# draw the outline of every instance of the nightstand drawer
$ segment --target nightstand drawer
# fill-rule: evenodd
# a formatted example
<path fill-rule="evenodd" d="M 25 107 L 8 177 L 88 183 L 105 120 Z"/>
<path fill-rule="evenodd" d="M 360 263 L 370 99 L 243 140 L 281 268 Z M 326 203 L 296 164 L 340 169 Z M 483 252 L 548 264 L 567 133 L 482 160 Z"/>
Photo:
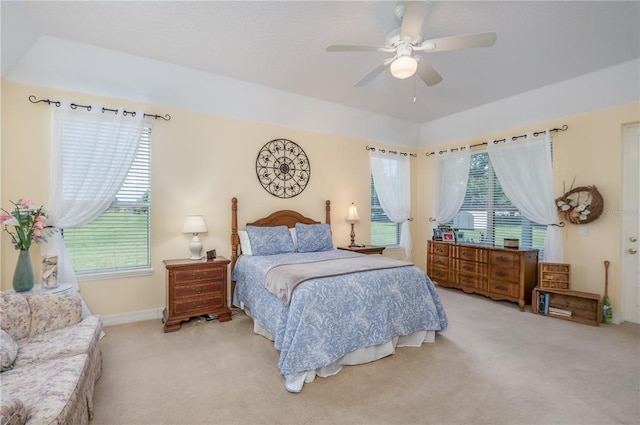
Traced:
<path fill-rule="evenodd" d="M 222 280 L 224 275 L 225 269 L 221 267 L 216 267 L 214 268 L 203 268 L 191 270 L 177 270 L 175 273 L 175 280 L 174 284 L 180 284 L 190 282 L 208 281 L 217 280 Z"/>
<path fill-rule="evenodd" d="M 195 285 L 177 285 L 173 287 L 173 293 L 174 299 L 179 299 L 197 296 L 202 296 L 216 293 L 220 293 L 223 291 L 222 282 L 216 282 L 212 283 L 208 283 Z"/>
<path fill-rule="evenodd" d="M 183 301 L 178 300 L 174 302 L 174 310 L 175 314 L 179 315 L 193 312 L 197 313 L 199 310 L 203 310 L 207 312 L 213 309 L 219 308 L 224 305 L 222 297 L 222 294 L 212 294 L 212 296 L 209 296 L 198 299 L 193 300 Z"/>

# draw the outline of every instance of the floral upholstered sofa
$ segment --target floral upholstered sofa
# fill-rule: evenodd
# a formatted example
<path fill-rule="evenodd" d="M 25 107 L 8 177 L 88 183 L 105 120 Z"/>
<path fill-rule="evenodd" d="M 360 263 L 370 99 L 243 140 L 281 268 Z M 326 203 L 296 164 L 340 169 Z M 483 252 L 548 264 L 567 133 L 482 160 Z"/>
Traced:
<path fill-rule="evenodd" d="M 102 323 L 98 316 L 81 317 L 81 301 L 73 295 L 55 294 L 21 294 L 10 291 L 0 293 L 0 352 L 2 372 L 0 374 L 1 424 L 87 424 L 93 415 L 93 396 L 95 384 L 101 373 L 102 355 L 99 345 L 99 339 L 102 332 Z"/>

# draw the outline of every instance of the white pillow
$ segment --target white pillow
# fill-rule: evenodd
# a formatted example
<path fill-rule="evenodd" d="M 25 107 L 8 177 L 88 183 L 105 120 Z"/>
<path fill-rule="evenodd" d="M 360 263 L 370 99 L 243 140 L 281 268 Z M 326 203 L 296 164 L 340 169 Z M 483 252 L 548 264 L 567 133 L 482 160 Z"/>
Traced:
<path fill-rule="evenodd" d="M 246 231 L 247 230 L 239 230 L 238 233 L 239 236 L 242 253 L 244 255 L 252 255 L 251 247 L 248 235 Z"/>
<path fill-rule="evenodd" d="M 241 249 L 243 255 L 252 255 L 251 246 L 249 238 L 246 230 L 239 230 L 238 233 L 240 241 Z M 294 251 L 297 251 L 297 241 L 296 232 L 295 228 L 289 228 L 290 233 L 293 241 L 294 247 Z"/>

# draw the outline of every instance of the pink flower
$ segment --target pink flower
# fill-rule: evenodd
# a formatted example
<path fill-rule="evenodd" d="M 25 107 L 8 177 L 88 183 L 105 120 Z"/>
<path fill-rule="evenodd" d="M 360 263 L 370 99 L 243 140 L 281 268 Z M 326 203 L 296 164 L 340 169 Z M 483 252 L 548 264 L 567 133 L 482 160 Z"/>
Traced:
<path fill-rule="evenodd" d="M 19 205 L 25 207 L 29 206 L 34 204 L 32 200 L 28 199 L 22 199 L 19 201 Z"/>
<path fill-rule="evenodd" d="M 8 214 L 1 214 L 0 217 L 0 223 L 3 223 L 8 220 L 12 218 L 13 218 L 13 216 Z"/>

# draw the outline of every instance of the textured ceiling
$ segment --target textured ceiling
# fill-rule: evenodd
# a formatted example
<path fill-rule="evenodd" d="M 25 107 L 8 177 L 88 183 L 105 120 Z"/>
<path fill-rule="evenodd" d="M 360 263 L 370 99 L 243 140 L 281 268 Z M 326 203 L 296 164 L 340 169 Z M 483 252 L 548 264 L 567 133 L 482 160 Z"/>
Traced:
<path fill-rule="evenodd" d="M 385 72 L 367 86 L 357 89 L 352 85 L 387 57 L 387 53 L 327 53 L 324 48 L 331 44 L 383 44 L 387 34 L 401 24 L 394 16 L 395 2 L 300 1 L 294 2 L 251 1 L 73 2 L 2 2 L 2 74 L 8 73 L 39 35 L 48 35 L 158 60 L 418 123 L 422 123 L 640 57 L 640 2 L 588 1 L 432 2 L 422 31 L 426 39 L 470 33 L 493 31 L 497 33 L 497 43 L 490 48 L 434 53 L 425 58 L 443 77 L 443 82 L 430 88 L 417 79 L 397 80 Z"/>

